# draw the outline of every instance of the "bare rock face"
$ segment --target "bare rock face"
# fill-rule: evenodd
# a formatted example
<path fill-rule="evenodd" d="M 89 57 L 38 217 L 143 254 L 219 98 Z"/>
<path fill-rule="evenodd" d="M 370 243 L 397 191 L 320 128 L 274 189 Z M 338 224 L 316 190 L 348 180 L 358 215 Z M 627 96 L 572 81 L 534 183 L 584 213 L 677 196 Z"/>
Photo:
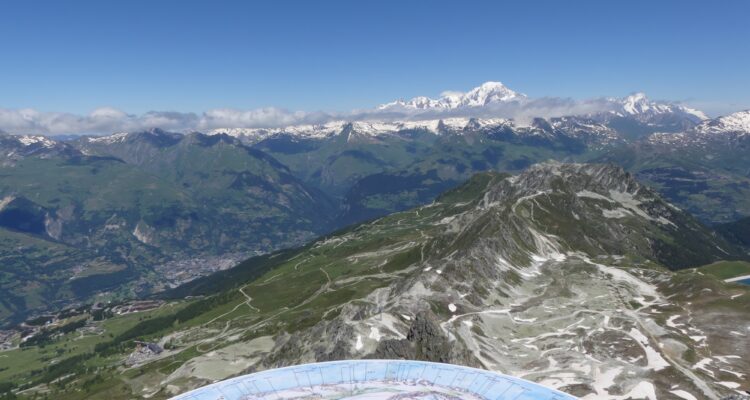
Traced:
<path fill-rule="evenodd" d="M 388 339 L 380 342 L 375 352 L 371 354 L 371 358 L 376 359 L 413 359 L 415 351 L 413 343 L 409 342 L 408 340 L 398 339 Z"/>
<path fill-rule="evenodd" d="M 445 334 L 440 328 L 437 318 L 432 312 L 422 312 L 417 314 L 415 320 L 411 326 L 406 340 L 412 343 L 415 351 L 413 358 L 419 360 L 438 362 L 448 362 L 451 358 L 451 347 Z"/>
<path fill-rule="evenodd" d="M 409 329 L 406 339 L 397 340 L 393 339 L 381 341 L 375 351 L 366 358 L 383 359 L 404 359 L 448 363 L 454 363 L 458 362 L 465 365 L 480 366 L 474 357 L 461 346 L 456 343 L 452 343 L 441 327 L 437 316 L 432 312 L 428 310 L 417 314 Z"/>
<path fill-rule="evenodd" d="M 440 327 L 436 316 L 431 311 L 424 311 L 417 314 L 409 329 L 406 339 L 395 340 L 395 339 L 386 340 L 379 343 L 377 348 L 370 358 L 387 359 L 410 359 L 435 362 L 451 362 L 451 347 L 447 337 Z"/>

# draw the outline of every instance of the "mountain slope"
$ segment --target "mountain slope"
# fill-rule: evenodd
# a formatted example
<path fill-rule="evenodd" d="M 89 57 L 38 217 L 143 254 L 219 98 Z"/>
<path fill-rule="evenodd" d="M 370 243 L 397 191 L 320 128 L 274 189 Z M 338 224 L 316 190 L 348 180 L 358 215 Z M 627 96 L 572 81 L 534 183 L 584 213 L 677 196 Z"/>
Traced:
<path fill-rule="evenodd" d="M 1 195 L 13 202 L 0 225 L 24 235 L 39 234 L 44 221 L 43 241 L 60 241 L 90 256 L 97 251 L 115 266 L 104 270 L 121 270 L 130 265 L 156 265 L 156 273 L 135 284 L 141 292 L 165 285 L 171 286 L 227 266 L 252 254 L 300 244 L 328 230 L 429 203 L 441 192 L 459 184 L 475 173 L 488 170 L 516 172 L 536 162 L 548 160 L 616 162 L 659 190 L 669 201 L 712 223 L 728 222 L 750 215 L 750 180 L 746 154 L 748 134 L 742 130 L 743 113 L 704 122 L 681 133 L 656 133 L 645 139 L 629 140 L 602 116 L 533 119 L 527 126 L 507 119 L 451 118 L 394 122 L 355 122 L 236 132 L 237 138 L 219 133 L 183 135 L 155 130 L 60 142 L 37 136 L 0 136 L 0 162 L 12 177 Z M 621 110 L 607 115 L 649 125 L 650 129 L 669 128 L 641 117 L 687 113 L 676 105 L 663 104 L 637 96 L 612 102 Z M 75 181 L 71 193 L 59 196 L 51 192 L 68 190 L 47 175 L 61 167 L 53 160 L 66 160 L 60 174 L 70 174 L 65 182 Z M 98 197 L 103 187 L 113 207 L 85 201 Z M 58 198 L 73 198 L 64 207 L 44 202 Z M 18 215 L 27 215 L 30 226 L 20 227 Z M 45 218 L 59 213 L 68 219 Z M 127 187 L 117 188 L 113 185 L 127 181 Z M 142 183 L 154 189 L 143 192 Z M 84 215 L 66 213 L 76 209 Z M 152 200 L 142 197 L 147 191 Z"/>
<path fill-rule="evenodd" d="M 619 139 L 614 131 L 591 120 L 574 118 L 537 119 L 529 126 L 518 126 L 511 121 L 500 119 L 470 119 L 454 118 L 450 119 L 382 124 L 350 123 L 324 137 L 316 137 L 298 132 L 277 132 L 257 142 L 253 136 L 240 136 L 241 140 L 252 143 L 254 147 L 271 155 L 289 167 L 293 174 L 309 184 L 343 200 L 340 221 L 352 223 L 427 203 L 445 189 L 459 184 L 476 172 L 488 170 L 517 171 L 535 162 L 551 159 L 567 159 L 580 156 L 590 149 L 594 151 L 618 143 Z"/>
<path fill-rule="evenodd" d="M 678 133 L 657 133 L 639 141 L 607 149 L 592 159 L 598 162 L 612 162 L 622 166 L 636 174 L 642 180 L 652 185 L 672 201 L 707 221 L 725 223 L 750 215 L 750 160 L 746 155 L 750 149 L 750 134 L 741 123 L 747 113 L 742 112 L 706 121 L 695 127 Z"/>
<path fill-rule="evenodd" d="M 732 392 L 726 386 L 739 386 L 750 355 L 742 340 L 748 333 L 739 328 L 750 323 L 745 309 L 750 303 L 747 289 L 727 285 L 701 273 L 669 271 L 702 262 L 743 255 L 691 216 L 675 208 L 620 169 L 614 166 L 552 163 L 535 166 L 518 175 L 481 174 L 439 197 L 434 203 L 342 231 L 302 248 L 251 260 L 215 276 L 197 280 L 171 293 L 176 296 L 219 294 L 184 303 L 177 302 L 125 330 L 118 330 L 112 339 L 96 339 L 99 358 L 83 358 L 79 374 L 66 379 L 75 386 L 91 379 L 85 368 L 94 368 L 99 376 L 118 376 L 105 384 L 89 383 L 90 395 L 118 398 L 144 394 L 160 399 L 207 382 L 253 370 L 317 360 L 372 357 L 409 358 L 472 365 L 523 377 L 582 396 L 613 399 L 653 392 L 660 399 L 678 398 L 672 391 L 680 389 L 698 398 L 715 398 Z M 134 338 L 157 341 L 169 349 L 159 355 L 131 354 L 125 367 L 121 366 Z M 86 393 L 64 390 L 65 398 L 86 398 Z M 691 260 L 675 256 L 687 252 Z"/>
<path fill-rule="evenodd" d="M 706 121 L 695 128 L 695 131 L 703 133 L 738 133 L 746 135 L 750 130 L 750 110 L 745 110 L 728 115 L 719 117 L 713 120 Z"/>
<path fill-rule="evenodd" d="M 13 286 L 5 286 L 3 300 L 20 299 L 12 314 L 0 313 L 0 318 L 21 318 L 31 313 L 62 307 L 72 301 L 86 299 L 95 293 L 120 287 L 142 274 L 148 274 L 150 265 L 169 258 L 150 244 L 141 230 L 143 221 L 157 221 L 172 210 L 192 210 L 197 207 L 180 188 L 129 166 L 116 159 L 84 156 L 79 154 L 71 157 L 24 157 L 0 168 L 0 228 L 7 239 L 0 242 L 0 248 L 5 257 L 3 274 Z"/>
<path fill-rule="evenodd" d="M 307 186 L 291 175 L 286 167 L 266 154 L 244 146 L 235 139 L 224 136 L 184 135 L 155 130 L 130 134 L 118 134 L 102 138 L 85 138 L 67 144 L 41 137 L 3 135 L 0 139 L 0 232 L 6 239 L 0 245 L 5 261 L 1 279 L 5 294 L 1 300 L 0 321 L 5 323 L 7 318 L 17 322 L 31 314 L 56 310 L 77 301 L 93 301 L 92 295 L 102 295 L 106 299 L 146 294 L 228 267 L 254 254 L 301 244 L 329 230 L 334 208 L 325 195 Z"/>
<path fill-rule="evenodd" d="M 84 138 L 77 145 L 86 153 L 117 157 L 147 172 L 178 185 L 194 199 L 206 207 L 199 214 L 211 214 L 210 221 L 203 221 L 198 225 L 215 224 L 200 243 L 191 244 L 195 251 L 208 251 L 218 255 L 224 252 L 273 249 L 301 243 L 330 229 L 330 220 L 335 211 L 333 205 L 323 193 L 301 182 L 291 174 L 288 168 L 267 154 L 242 145 L 237 139 L 224 135 L 205 135 L 198 133 L 183 135 L 153 130 L 143 132 L 99 138 Z"/>
<path fill-rule="evenodd" d="M 717 231 L 731 242 L 744 247 L 750 251 L 750 216 L 736 221 L 716 226 Z"/>

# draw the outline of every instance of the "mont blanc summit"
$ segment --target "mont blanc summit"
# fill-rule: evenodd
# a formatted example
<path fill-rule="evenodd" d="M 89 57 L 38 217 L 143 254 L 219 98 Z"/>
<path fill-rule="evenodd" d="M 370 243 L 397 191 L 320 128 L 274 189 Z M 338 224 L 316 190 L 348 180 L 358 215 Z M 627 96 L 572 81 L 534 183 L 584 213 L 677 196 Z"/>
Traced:
<path fill-rule="evenodd" d="M 408 101 L 400 100 L 378 106 L 378 110 L 386 110 L 403 108 L 404 109 L 431 110 L 435 109 L 440 110 L 446 110 L 473 107 L 481 107 L 499 103 L 518 102 L 526 100 L 527 96 L 521 93 L 516 92 L 508 88 L 500 82 L 495 82 L 489 81 L 467 92 L 450 92 L 444 93 L 438 100 L 423 96 L 415 97 Z"/>

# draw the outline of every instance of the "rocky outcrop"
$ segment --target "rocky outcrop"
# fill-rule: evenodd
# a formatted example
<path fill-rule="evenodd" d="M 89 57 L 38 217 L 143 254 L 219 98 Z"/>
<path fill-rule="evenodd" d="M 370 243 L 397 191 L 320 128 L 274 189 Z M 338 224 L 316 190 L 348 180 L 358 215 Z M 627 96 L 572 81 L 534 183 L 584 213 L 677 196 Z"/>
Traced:
<path fill-rule="evenodd" d="M 429 310 L 417 314 L 409 329 L 406 339 L 391 339 L 381 341 L 375 351 L 366 358 L 377 359 L 404 359 L 448 363 L 459 363 L 463 365 L 480 366 L 473 356 L 459 343 L 452 342 L 441 327 L 437 316 Z"/>

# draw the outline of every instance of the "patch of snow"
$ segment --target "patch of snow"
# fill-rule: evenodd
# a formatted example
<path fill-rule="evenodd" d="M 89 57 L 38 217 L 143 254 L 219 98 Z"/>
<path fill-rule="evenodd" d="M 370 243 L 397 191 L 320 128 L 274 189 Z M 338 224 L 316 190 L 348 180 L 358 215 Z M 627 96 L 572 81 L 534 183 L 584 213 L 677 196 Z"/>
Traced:
<path fill-rule="evenodd" d="M 7 195 L 9 196 L 6 196 L 2 199 L 0 201 L 0 211 L 6 207 L 4 206 L 6 206 L 16 198 L 13 196 Z"/>
<path fill-rule="evenodd" d="M 721 368 L 720 370 L 736 376 L 737 378 L 742 379 L 743 379 L 746 374 L 736 372 L 725 368 Z"/>
<path fill-rule="evenodd" d="M 457 216 L 453 215 L 455 216 L 452 216 L 446 217 L 440 220 L 437 224 L 440 225 L 446 225 L 452 222 Z"/>
<path fill-rule="evenodd" d="M 609 202 L 614 202 L 614 200 L 610 198 L 594 192 L 592 192 L 588 190 L 583 190 L 576 193 L 577 197 L 594 199 L 599 200 L 601 200 Z"/>
<path fill-rule="evenodd" d="M 657 400 L 654 387 L 652 383 L 643 381 L 638 384 L 626 394 L 622 396 L 618 396 L 612 399 L 622 400 L 627 399 L 640 399 Z"/>
<path fill-rule="evenodd" d="M 696 127 L 697 131 L 705 133 L 743 132 L 750 132 L 750 110 L 746 110 L 723 116 L 711 121 L 707 121 Z"/>
<path fill-rule="evenodd" d="M 18 141 L 25 146 L 29 146 L 35 144 L 40 144 L 45 147 L 49 148 L 54 146 L 56 142 L 46 137 L 37 135 L 26 135 L 17 137 Z"/>
<path fill-rule="evenodd" d="M 640 208 L 641 201 L 635 198 L 635 197 L 632 193 L 613 190 L 610 190 L 609 193 L 611 198 L 618 203 L 619 203 L 625 208 L 646 219 L 658 222 L 662 224 L 669 224 L 676 226 L 675 224 L 663 217 L 656 218 L 652 217 Z"/>
<path fill-rule="evenodd" d="M 596 396 L 605 396 L 609 394 L 608 389 L 615 384 L 615 379 L 622 371 L 622 367 L 616 367 L 603 372 L 600 372 L 597 366 L 593 377 L 595 380 L 591 385 L 596 392 Z"/>
<path fill-rule="evenodd" d="M 381 338 L 381 335 L 378 328 L 376 327 L 371 327 L 370 330 L 369 338 L 379 342 Z"/>
<path fill-rule="evenodd" d="M 670 317 L 669 317 L 666 322 L 666 325 L 673 328 L 680 328 L 678 327 L 685 325 L 683 324 L 678 324 L 674 322 L 676 319 L 680 317 L 680 315 L 674 315 Z"/>
<path fill-rule="evenodd" d="M 618 208 L 613 210 L 602 209 L 602 214 L 605 218 L 616 219 L 628 217 L 633 215 L 629 210 L 622 208 Z"/>
<path fill-rule="evenodd" d="M 714 361 L 710 358 L 703 358 L 703 359 L 696 363 L 692 368 L 695 369 L 702 369 L 706 370 L 705 366 L 706 367 L 709 364 L 713 362 Z"/>
<path fill-rule="evenodd" d="M 127 132 L 118 132 L 120 133 L 115 133 L 111 135 L 105 136 L 96 137 L 92 137 L 85 139 L 89 142 L 94 143 L 99 143 L 110 144 L 124 141 L 128 134 Z"/>
<path fill-rule="evenodd" d="M 697 400 L 697 398 L 691 394 L 683 390 L 672 390 L 669 392 L 683 399 L 688 400 Z"/>
<path fill-rule="evenodd" d="M 639 330 L 633 327 L 627 334 L 638 342 L 646 353 L 648 365 L 647 368 L 653 369 L 658 371 L 671 365 L 660 355 L 660 353 L 650 346 L 648 338 Z"/>

